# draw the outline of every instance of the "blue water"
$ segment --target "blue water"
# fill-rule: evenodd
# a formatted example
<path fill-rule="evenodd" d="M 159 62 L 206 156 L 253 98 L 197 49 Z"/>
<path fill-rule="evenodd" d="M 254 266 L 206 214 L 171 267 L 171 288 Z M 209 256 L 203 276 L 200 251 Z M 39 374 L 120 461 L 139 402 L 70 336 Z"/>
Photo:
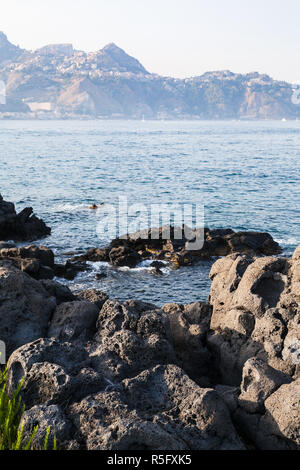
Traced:
<path fill-rule="evenodd" d="M 99 214 L 87 208 L 93 202 L 116 204 L 120 195 L 127 195 L 129 204 L 184 203 L 205 204 L 205 225 L 211 227 L 228 227 L 238 230 L 268 231 L 283 246 L 285 254 L 290 254 L 300 242 L 299 228 L 300 174 L 300 122 L 221 122 L 181 121 L 175 122 L 145 121 L 0 121 L 0 191 L 6 200 L 15 201 L 18 210 L 30 205 L 52 228 L 52 236 L 42 242 L 53 249 L 60 259 L 66 258 L 69 251 L 81 252 L 89 247 L 105 245 L 108 240 L 99 238 L 96 231 Z M 80 275 L 70 286 L 75 290 L 86 287 L 96 287 L 119 299 L 137 298 L 160 304 L 173 301 L 184 303 L 206 299 L 209 291 L 208 274 L 212 263 L 202 262 L 198 266 L 166 271 L 163 277 L 156 277 L 147 269 L 124 271 L 116 270 L 104 265 L 94 265 L 92 273 Z M 98 270 L 107 273 L 106 279 L 95 280 L 93 273 Z"/>

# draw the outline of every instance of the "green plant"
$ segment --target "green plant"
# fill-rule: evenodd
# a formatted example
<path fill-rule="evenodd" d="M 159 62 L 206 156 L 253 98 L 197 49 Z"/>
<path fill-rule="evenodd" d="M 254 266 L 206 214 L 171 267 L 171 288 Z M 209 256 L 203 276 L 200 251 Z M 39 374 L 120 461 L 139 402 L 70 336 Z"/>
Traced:
<path fill-rule="evenodd" d="M 9 396 L 7 392 L 7 369 L 5 368 L 2 372 L 0 369 L 0 450 L 33 450 L 32 443 L 38 429 L 38 426 L 35 427 L 31 435 L 27 441 L 24 441 L 23 437 L 24 427 L 24 423 L 20 421 L 25 410 L 25 407 L 22 403 L 20 393 L 24 380 L 21 381 L 13 394 Z M 50 433 L 50 427 L 47 429 L 43 447 L 43 450 L 47 450 Z M 56 438 L 54 437 L 53 451 L 57 449 Z"/>

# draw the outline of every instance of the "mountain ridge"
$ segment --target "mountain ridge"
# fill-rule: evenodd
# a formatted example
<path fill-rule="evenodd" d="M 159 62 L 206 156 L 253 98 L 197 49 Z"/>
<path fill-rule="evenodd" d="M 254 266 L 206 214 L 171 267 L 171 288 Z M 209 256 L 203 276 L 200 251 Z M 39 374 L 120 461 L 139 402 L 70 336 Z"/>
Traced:
<path fill-rule="evenodd" d="M 28 51 L 10 43 L 4 33 L 0 33 L 0 78 L 6 85 L 6 104 L 0 104 L 0 118 L 124 118 L 139 119 L 143 117 L 153 119 L 300 119 L 300 106 L 292 101 L 295 85 L 282 81 L 273 80 L 269 75 L 252 72 L 245 74 L 234 73 L 229 70 L 207 72 L 199 76 L 182 79 L 162 76 L 148 72 L 141 63 L 114 43 L 110 43 L 97 51 L 87 52 L 74 49 L 73 44 L 50 44 L 33 51 Z"/>

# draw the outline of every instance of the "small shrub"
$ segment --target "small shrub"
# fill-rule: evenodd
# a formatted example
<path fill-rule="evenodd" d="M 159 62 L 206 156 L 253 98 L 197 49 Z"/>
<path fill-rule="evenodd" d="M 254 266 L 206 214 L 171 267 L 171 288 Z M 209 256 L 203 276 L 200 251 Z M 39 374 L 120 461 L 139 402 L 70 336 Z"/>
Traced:
<path fill-rule="evenodd" d="M 5 368 L 2 372 L 0 369 L 0 450 L 33 450 L 32 443 L 38 429 L 38 426 L 35 427 L 31 435 L 27 441 L 24 441 L 23 434 L 24 423 L 21 422 L 22 416 L 25 410 L 25 407 L 22 403 L 20 392 L 23 385 L 24 379 L 22 380 L 13 394 L 10 397 L 7 392 L 7 369 Z M 50 426 L 46 432 L 43 448 L 43 450 L 48 450 L 48 443 L 50 432 Z M 56 450 L 56 440 L 54 436 L 53 450 Z"/>

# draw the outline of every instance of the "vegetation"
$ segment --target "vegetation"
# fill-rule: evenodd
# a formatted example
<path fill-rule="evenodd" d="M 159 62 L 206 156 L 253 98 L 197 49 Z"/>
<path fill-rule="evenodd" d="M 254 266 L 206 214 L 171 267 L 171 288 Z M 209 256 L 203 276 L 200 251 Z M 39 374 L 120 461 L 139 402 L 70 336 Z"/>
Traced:
<path fill-rule="evenodd" d="M 25 407 L 22 403 L 20 392 L 23 385 L 23 379 L 20 383 L 18 387 L 10 397 L 7 392 L 7 368 L 0 372 L 0 450 L 33 450 L 33 440 L 38 430 L 38 426 L 35 427 L 31 435 L 27 440 L 23 438 L 24 427 L 24 423 L 20 421 L 25 410 Z M 50 427 L 47 429 L 42 450 L 48 450 L 48 445 L 50 433 Z M 56 450 L 56 440 L 54 436 L 53 450 Z"/>

